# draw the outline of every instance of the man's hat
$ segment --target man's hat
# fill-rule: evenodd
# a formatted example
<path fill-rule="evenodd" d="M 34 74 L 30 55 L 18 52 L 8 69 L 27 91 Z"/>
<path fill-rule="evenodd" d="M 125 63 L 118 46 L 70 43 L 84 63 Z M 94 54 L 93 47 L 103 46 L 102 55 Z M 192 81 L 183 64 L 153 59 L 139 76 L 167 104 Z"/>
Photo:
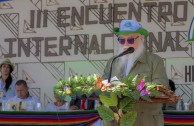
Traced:
<path fill-rule="evenodd" d="M 145 29 L 144 29 L 140 23 L 135 20 L 122 20 L 120 24 L 120 28 L 117 27 L 113 28 L 113 32 L 118 35 L 125 35 L 129 34 L 138 33 L 145 36 L 146 37 L 148 36 L 149 32 Z"/>
<path fill-rule="evenodd" d="M 11 70 L 10 73 L 14 70 L 14 66 L 9 59 L 5 59 L 0 65 L 0 69 L 1 68 L 3 64 L 10 65 L 11 66 Z"/>

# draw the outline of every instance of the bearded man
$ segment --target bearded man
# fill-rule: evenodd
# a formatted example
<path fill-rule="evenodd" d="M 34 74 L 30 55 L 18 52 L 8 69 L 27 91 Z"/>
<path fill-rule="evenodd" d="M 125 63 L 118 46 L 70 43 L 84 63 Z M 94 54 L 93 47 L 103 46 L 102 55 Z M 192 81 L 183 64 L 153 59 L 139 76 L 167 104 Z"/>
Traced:
<path fill-rule="evenodd" d="M 116 76 L 118 79 L 122 79 L 122 78 L 127 76 L 130 74 L 142 76 L 146 76 L 146 81 L 149 82 L 154 82 L 158 84 L 162 84 L 168 87 L 168 80 L 162 58 L 157 55 L 146 51 L 144 44 L 144 40 L 148 35 L 149 34 L 147 30 L 142 27 L 141 24 L 134 20 L 122 20 L 120 24 L 120 28 L 114 28 L 113 31 L 118 37 L 119 46 L 118 51 L 119 49 L 118 54 L 119 54 L 129 48 L 129 47 L 133 47 L 135 50 L 132 54 L 128 54 L 118 58 L 113 62 L 112 69 L 112 76 Z M 162 104 L 158 103 L 137 103 L 136 108 L 135 108 L 137 112 L 138 116 L 134 126 L 164 126 L 162 108 Z M 107 79 L 109 75 L 110 65 L 114 57 L 109 60 L 105 69 L 102 77 L 103 79 Z"/>

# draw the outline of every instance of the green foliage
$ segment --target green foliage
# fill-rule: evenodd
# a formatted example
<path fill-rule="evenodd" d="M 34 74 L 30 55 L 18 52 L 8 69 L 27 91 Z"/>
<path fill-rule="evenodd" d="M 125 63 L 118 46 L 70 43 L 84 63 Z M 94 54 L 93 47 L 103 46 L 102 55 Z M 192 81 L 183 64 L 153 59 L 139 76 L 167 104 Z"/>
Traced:
<path fill-rule="evenodd" d="M 136 103 L 134 99 L 127 97 L 126 97 L 122 99 L 121 100 L 119 104 L 119 109 L 122 109 L 124 112 L 131 111 L 134 109 L 135 103 Z"/>
<path fill-rule="evenodd" d="M 133 126 L 134 122 L 135 123 L 137 116 L 137 112 L 131 111 L 133 112 L 128 112 L 121 118 L 120 122 L 120 126 Z"/>
<path fill-rule="evenodd" d="M 99 114 L 102 119 L 106 121 L 110 121 L 114 120 L 115 116 L 114 118 L 114 112 L 109 108 L 105 106 L 99 106 L 97 109 Z"/>
<path fill-rule="evenodd" d="M 72 98 L 70 95 L 66 95 L 64 99 L 65 101 L 70 102 Z"/>
<path fill-rule="evenodd" d="M 144 101 L 152 102 L 151 98 L 147 95 L 143 95 L 145 96 L 141 96 L 141 99 L 146 100 Z"/>
<path fill-rule="evenodd" d="M 132 126 L 135 122 L 137 117 L 137 113 L 134 110 L 137 100 L 138 101 L 141 99 L 150 102 L 152 102 L 151 97 L 160 95 L 159 94 L 159 92 L 155 90 L 156 84 L 152 82 L 146 82 L 146 78 L 145 76 L 141 77 L 137 75 L 129 75 L 129 76 L 122 79 L 123 84 L 118 85 L 114 85 L 110 88 L 108 88 L 100 95 L 100 99 L 103 104 L 103 105 L 107 106 L 113 110 L 114 114 L 116 117 L 115 118 L 120 126 Z M 116 95 L 118 99 L 114 99 L 110 97 L 110 93 L 111 94 L 115 93 L 114 97 L 116 98 Z M 141 89 L 137 88 L 138 85 L 140 85 L 140 82 L 144 84 Z M 148 91 L 145 94 L 141 92 L 144 90 Z M 117 104 L 113 101 L 117 100 L 118 104 Z"/>
<path fill-rule="evenodd" d="M 118 102 L 118 99 L 116 94 L 112 92 L 111 91 L 110 95 L 105 95 L 107 94 L 103 93 L 99 95 L 100 99 L 100 100 L 104 105 L 111 106 L 117 106 Z"/>
<path fill-rule="evenodd" d="M 78 97 L 84 95 L 85 93 L 87 97 L 89 97 L 96 91 L 97 93 L 95 94 L 99 94 L 99 90 L 97 90 L 95 86 L 96 86 L 98 77 L 100 76 L 96 74 L 91 74 L 86 77 L 85 77 L 82 75 L 77 75 L 68 77 L 67 81 L 61 80 L 60 79 L 54 88 L 55 92 L 60 96 L 64 98 L 70 94 L 72 98 L 76 98 L 75 96 L 77 95 Z M 67 89 L 66 87 L 68 87 L 68 91 Z"/>
<path fill-rule="evenodd" d="M 99 75 L 95 74 L 91 75 L 91 74 L 86 77 L 82 75 L 76 75 L 68 78 L 67 81 L 61 80 L 59 80 L 54 89 L 55 92 L 61 97 L 68 101 L 77 97 L 82 97 L 80 96 L 85 95 L 89 98 L 92 94 L 96 94 L 96 96 L 99 96 L 100 100 L 101 101 L 103 105 L 98 107 L 97 109 L 100 116 L 106 123 L 103 125 L 107 126 L 112 124 L 106 122 L 114 121 L 121 126 L 132 126 L 135 122 L 137 117 L 137 113 L 134 110 L 137 101 L 142 100 L 149 101 L 147 102 L 152 102 L 151 97 L 158 96 L 161 94 L 155 89 L 156 85 L 155 83 L 151 82 L 146 82 L 146 77 L 144 76 L 132 75 L 132 74 L 126 77 L 121 80 L 122 84 L 113 85 L 111 84 L 102 84 L 102 81 Z"/>
<path fill-rule="evenodd" d="M 151 97 L 160 96 L 160 93 L 156 90 L 152 89 L 151 91 L 152 93 L 148 96 Z"/>
<path fill-rule="evenodd" d="M 86 93 L 85 93 L 87 97 L 91 96 L 93 92 L 93 87 L 90 87 L 86 89 Z"/>

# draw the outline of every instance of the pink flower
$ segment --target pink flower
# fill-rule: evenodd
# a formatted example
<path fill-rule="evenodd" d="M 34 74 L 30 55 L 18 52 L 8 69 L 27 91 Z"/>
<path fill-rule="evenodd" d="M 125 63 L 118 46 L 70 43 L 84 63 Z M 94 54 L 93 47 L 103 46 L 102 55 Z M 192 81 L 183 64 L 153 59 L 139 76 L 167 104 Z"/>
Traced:
<path fill-rule="evenodd" d="M 104 85 L 101 89 L 102 92 L 106 91 L 106 87 Z"/>
<path fill-rule="evenodd" d="M 143 89 L 140 94 L 140 96 L 143 96 L 147 94 L 151 94 L 151 92 L 145 89 Z"/>
<path fill-rule="evenodd" d="M 144 88 L 145 84 L 145 81 L 143 80 L 141 80 L 139 84 L 139 86 L 138 84 L 136 88 L 139 92 L 140 91 Z"/>
<path fill-rule="evenodd" d="M 111 83 L 108 83 L 104 86 L 107 88 L 111 87 Z"/>
<path fill-rule="evenodd" d="M 151 94 L 151 92 L 149 90 L 145 89 L 145 81 L 143 80 L 141 80 L 139 84 L 139 86 L 138 84 L 136 88 L 139 92 L 140 90 L 140 96 L 145 96 L 143 95 Z"/>

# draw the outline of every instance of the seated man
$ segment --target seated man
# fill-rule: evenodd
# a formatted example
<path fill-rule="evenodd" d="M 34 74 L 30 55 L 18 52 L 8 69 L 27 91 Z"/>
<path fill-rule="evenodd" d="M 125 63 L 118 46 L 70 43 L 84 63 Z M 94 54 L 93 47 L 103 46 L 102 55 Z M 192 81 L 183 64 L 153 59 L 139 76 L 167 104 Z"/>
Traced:
<path fill-rule="evenodd" d="M 32 111 L 36 109 L 37 104 L 40 104 L 40 100 L 39 100 L 35 97 L 29 94 L 29 90 L 28 92 L 29 89 L 25 80 L 18 80 L 15 85 L 16 92 L 16 96 L 12 97 L 13 98 L 8 99 L 7 103 L 15 102 L 19 102 L 20 104 L 19 109 L 23 109 L 27 110 Z M 20 107 L 22 103 L 25 103 L 25 108 L 20 108 Z"/>

